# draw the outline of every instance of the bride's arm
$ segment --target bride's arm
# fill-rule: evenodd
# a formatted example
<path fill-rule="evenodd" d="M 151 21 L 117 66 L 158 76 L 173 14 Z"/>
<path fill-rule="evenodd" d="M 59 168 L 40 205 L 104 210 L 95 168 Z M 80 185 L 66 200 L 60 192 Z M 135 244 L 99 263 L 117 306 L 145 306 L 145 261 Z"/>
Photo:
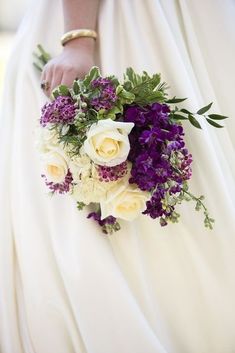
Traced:
<path fill-rule="evenodd" d="M 61 54 L 50 61 L 43 70 L 41 80 L 49 82 L 50 88 L 46 93 L 49 96 L 51 92 L 57 85 L 62 84 L 70 86 L 76 77 L 83 77 L 89 70 L 92 65 L 94 65 L 94 50 L 95 42 L 94 38 L 82 37 L 70 41 L 64 46 Z M 63 0 L 64 26 L 64 31 L 66 32 L 75 29 L 86 28 L 95 30 L 99 3 L 99 0 Z"/>

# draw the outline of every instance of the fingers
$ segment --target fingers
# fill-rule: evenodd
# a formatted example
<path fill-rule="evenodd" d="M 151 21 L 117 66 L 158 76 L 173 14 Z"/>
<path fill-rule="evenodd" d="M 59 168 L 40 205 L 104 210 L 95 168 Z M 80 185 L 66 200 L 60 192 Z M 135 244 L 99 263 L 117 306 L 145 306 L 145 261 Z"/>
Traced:
<path fill-rule="evenodd" d="M 52 94 L 50 93 L 54 90 L 53 89 L 62 84 L 62 82 L 63 70 L 61 68 L 55 67 L 53 71 L 53 73 L 50 85 L 49 93 Z"/>
<path fill-rule="evenodd" d="M 50 65 L 46 65 L 42 73 L 41 78 L 41 82 L 48 82 L 49 89 L 45 89 L 43 90 L 45 94 L 46 94 L 49 98 L 53 89 L 62 84 L 67 86 L 70 87 L 72 86 L 73 82 L 78 76 L 78 75 L 74 69 L 64 67 L 55 65 L 55 66 Z"/>
<path fill-rule="evenodd" d="M 53 73 L 51 66 L 50 67 L 48 63 L 44 68 L 41 76 L 41 82 L 48 82 L 48 87 L 50 88 L 46 89 L 43 89 L 43 91 L 49 98 L 51 90 L 51 85 L 52 81 Z"/>
<path fill-rule="evenodd" d="M 78 75 L 75 70 L 65 70 L 63 73 L 62 79 L 61 82 L 62 85 L 65 85 L 69 87 L 72 87 L 72 85 L 74 81 L 78 76 Z"/>

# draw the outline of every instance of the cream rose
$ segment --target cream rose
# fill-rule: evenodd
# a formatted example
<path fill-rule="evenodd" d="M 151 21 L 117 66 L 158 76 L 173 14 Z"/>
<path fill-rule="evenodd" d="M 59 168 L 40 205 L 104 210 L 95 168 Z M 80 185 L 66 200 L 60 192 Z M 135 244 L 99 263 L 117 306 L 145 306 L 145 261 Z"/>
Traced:
<path fill-rule="evenodd" d="M 116 122 L 111 119 L 105 119 L 103 120 L 99 120 L 98 123 L 94 123 L 90 128 L 87 134 L 87 138 L 84 144 L 84 149 L 87 154 L 96 164 L 110 166 L 114 166 L 119 164 L 126 160 L 130 149 L 128 135 L 135 124 L 133 123 Z"/>
<path fill-rule="evenodd" d="M 44 170 L 47 180 L 55 183 L 59 183 L 63 182 L 68 171 L 68 167 L 66 159 L 65 159 L 63 154 L 58 151 L 59 150 L 55 151 L 54 150 L 44 154 L 42 157 L 42 161 L 44 166 Z"/>
<path fill-rule="evenodd" d="M 150 194 L 146 192 L 141 191 L 137 186 L 130 184 L 125 184 L 127 185 L 122 185 L 115 189 L 116 188 L 110 189 L 110 197 L 104 202 L 101 201 L 100 206 L 101 204 L 101 220 L 110 215 L 127 221 L 131 221 L 141 214 L 140 213 L 146 209 L 146 203 L 150 198 Z"/>

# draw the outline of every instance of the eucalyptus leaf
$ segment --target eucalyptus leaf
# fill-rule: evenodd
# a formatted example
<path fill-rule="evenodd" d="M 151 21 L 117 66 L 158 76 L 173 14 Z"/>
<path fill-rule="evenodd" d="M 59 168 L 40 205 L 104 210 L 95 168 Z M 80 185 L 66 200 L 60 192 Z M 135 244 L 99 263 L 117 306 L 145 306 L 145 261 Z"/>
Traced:
<path fill-rule="evenodd" d="M 206 106 L 205 106 L 197 111 L 197 114 L 202 115 L 208 111 L 211 107 L 213 103 L 212 101 L 211 103 Z"/>

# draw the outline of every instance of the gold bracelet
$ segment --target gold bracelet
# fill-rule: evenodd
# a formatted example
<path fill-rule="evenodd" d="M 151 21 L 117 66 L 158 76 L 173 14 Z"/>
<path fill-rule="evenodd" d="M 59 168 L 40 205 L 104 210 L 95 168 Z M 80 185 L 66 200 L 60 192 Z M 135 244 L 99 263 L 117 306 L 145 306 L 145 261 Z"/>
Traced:
<path fill-rule="evenodd" d="M 68 32 L 65 33 L 61 38 L 61 43 L 63 46 L 68 42 L 74 39 L 81 37 L 90 37 L 96 39 L 97 37 L 97 32 L 93 30 L 87 29 L 75 29 L 77 30 L 72 30 Z"/>

